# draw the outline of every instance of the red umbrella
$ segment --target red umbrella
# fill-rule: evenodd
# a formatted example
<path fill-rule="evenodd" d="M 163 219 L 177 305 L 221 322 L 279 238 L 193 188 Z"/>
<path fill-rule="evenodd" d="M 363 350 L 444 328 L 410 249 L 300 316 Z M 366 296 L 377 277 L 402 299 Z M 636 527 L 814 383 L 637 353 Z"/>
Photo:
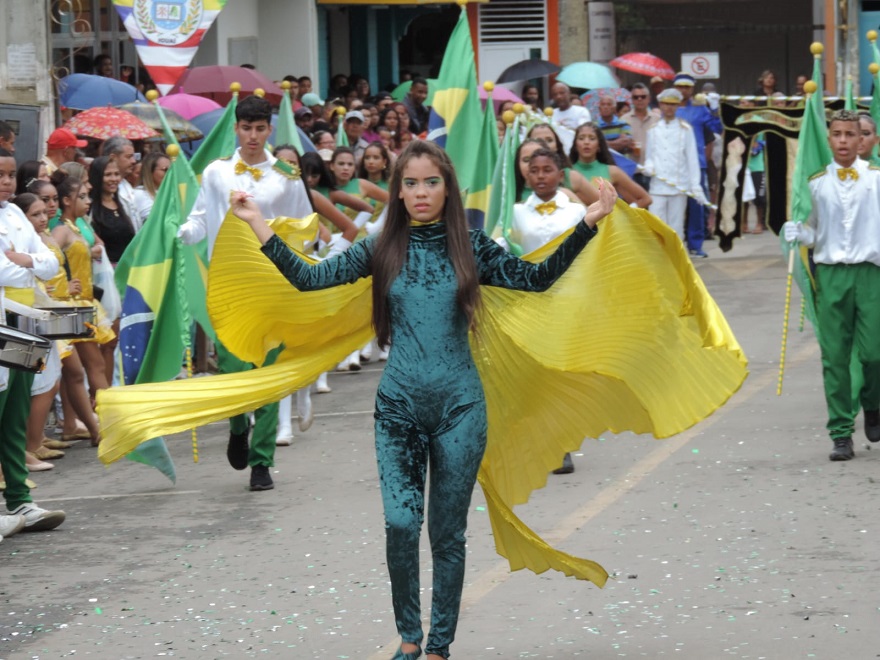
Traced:
<path fill-rule="evenodd" d="M 140 140 L 160 137 L 158 133 L 134 115 L 126 111 L 111 107 L 94 107 L 79 113 L 67 122 L 63 126 L 77 135 L 105 140 L 111 137 L 120 136 L 133 140 Z"/>
<path fill-rule="evenodd" d="M 651 77 L 658 76 L 669 81 L 675 77 L 675 70 L 664 60 L 650 53 L 635 52 L 622 55 L 612 60 L 609 64 L 613 67 Z"/>
<path fill-rule="evenodd" d="M 262 74 L 255 70 L 234 66 L 211 65 L 193 68 L 184 73 L 170 93 L 183 92 L 212 99 L 225 107 L 233 94 L 228 90 L 231 83 L 236 82 L 241 85 L 240 98 L 253 94 L 255 89 L 260 88 L 266 92 L 265 97 L 271 104 L 280 105 L 283 92 L 275 83 Z"/>

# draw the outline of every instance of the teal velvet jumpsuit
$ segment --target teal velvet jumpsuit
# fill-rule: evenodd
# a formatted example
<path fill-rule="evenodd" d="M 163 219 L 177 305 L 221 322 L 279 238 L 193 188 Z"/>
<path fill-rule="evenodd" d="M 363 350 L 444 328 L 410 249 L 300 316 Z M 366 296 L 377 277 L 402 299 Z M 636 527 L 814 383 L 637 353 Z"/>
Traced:
<path fill-rule="evenodd" d="M 447 657 L 456 630 L 464 577 L 467 512 L 487 438 L 486 404 L 482 385 L 470 351 L 467 322 L 456 301 L 457 279 L 448 255 L 445 223 L 441 222 L 412 228 L 405 263 L 389 291 L 392 342 L 389 358 L 378 387 L 375 415 L 375 440 L 386 527 L 386 549 L 397 628 L 404 642 L 422 644 L 419 584 L 419 538 L 423 520 L 427 467 L 431 464 L 428 528 L 433 560 L 433 588 L 431 626 L 425 652 Z M 596 232 L 580 222 L 574 231 L 543 264 L 531 264 L 509 254 L 480 230 L 470 232 L 481 284 L 525 291 L 545 291 L 560 277 Z M 374 238 L 368 238 L 338 256 L 311 267 L 299 258 L 275 235 L 261 249 L 298 290 L 313 290 L 346 284 L 370 275 Z"/>

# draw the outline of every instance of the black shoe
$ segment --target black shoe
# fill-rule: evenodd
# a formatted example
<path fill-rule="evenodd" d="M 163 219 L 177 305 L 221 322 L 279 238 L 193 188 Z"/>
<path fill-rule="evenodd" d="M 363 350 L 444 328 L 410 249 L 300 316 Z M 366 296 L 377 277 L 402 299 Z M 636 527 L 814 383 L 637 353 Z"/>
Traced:
<path fill-rule="evenodd" d="M 570 474 L 574 472 L 575 468 L 572 461 L 570 453 L 566 453 L 564 457 L 563 462 L 561 467 L 553 470 L 553 474 L 561 475 L 562 474 Z"/>
<path fill-rule="evenodd" d="M 250 491 L 261 491 L 270 490 L 274 488 L 273 480 L 272 479 L 267 466 L 257 465 L 252 467 L 250 481 Z"/>
<path fill-rule="evenodd" d="M 865 434 L 870 442 L 876 442 L 880 441 L 880 410 L 866 411 L 864 413 L 864 418 Z"/>
<path fill-rule="evenodd" d="M 248 455 L 249 451 L 248 438 L 250 430 L 250 424 L 245 432 L 238 434 L 230 432 L 227 448 L 227 458 L 230 465 L 237 470 L 243 470 L 248 467 Z"/>
<path fill-rule="evenodd" d="M 845 461 L 854 458 L 853 442 L 849 436 L 845 438 L 837 438 L 833 439 L 834 444 L 834 448 L 828 458 L 832 461 Z"/>

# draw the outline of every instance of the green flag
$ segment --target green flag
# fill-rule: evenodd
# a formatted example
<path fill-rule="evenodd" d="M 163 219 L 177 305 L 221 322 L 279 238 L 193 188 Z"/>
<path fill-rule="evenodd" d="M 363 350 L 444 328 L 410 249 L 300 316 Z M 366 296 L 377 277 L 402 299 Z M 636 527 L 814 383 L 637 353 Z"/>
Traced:
<path fill-rule="evenodd" d="M 478 159 L 474 157 L 474 146 L 479 142 L 482 122 L 482 114 L 477 87 L 474 54 L 466 11 L 462 9 L 445 51 L 433 95 L 433 103 L 429 117 L 427 138 L 445 149 L 452 161 L 462 190 L 471 191 Z"/>
<path fill-rule="evenodd" d="M 154 205 L 142 229 L 134 238 L 120 260 L 116 272 L 117 285 L 124 290 L 119 339 L 122 362 L 122 379 L 125 385 L 171 380 L 179 374 L 185 352 L 190 345 L 193 314 L 208 328 L 205 289 L 203 276 L 204 264 L 194 246 L 183 246 L 176 237 L 179 226 L 185 220 L 198 192 L 198 182 L 183 155 L 174 159 L 158 191 Z M 174 466 L 163 438 L 154 438 L 142 444 L 128 457 L 157 468 L 174 482 L 176 478 Z"/>
<path fill-rule="evenodd" d="M 220 119 L 214 126 L 193 156 L 190 165 L 195 174 L 200 177 L 207 165 L 217 159 L 231 156 L 235 151 L 236 138 L 234 128 L 236 122 L 235 113 L 239 94 L 234 92 L 232 97 Z"/>
<path fill-rule="evenodd" d="M 339 118 L 336 137 L 336 147 L 350 147 L 347 135 L 344 129 L 344 121 L 341 115 Z"/>
<path fill-rule="evenodd" d="M 479 141 L 476 152 L 476 164 L 470 188 L 465 197 L 465 209 L 468 219 L 469 225 L 474 228 L 484 228 L 489 208 L 494 172 L 499 153 L 498 132 L 494 108 L 490 92 L 486 101 Z"/>
<path fill-rule="evenodd" d="M 510 238 L 510 230 L 512 223 L 514 204 L 519 201 L 516 197 L 516 181 L 515 177 L 516 157 L 516 152 L 519 146 L 520 118 L 518 114 L 512 125 L 508 125 L 497 160 L 492 182 L 488 216 L 486 221 L 484 230 L 493 238 L 504 237 L 507 242 L 511 252 L 519 256 L 523 253 L 521 247 Z"/>
<path fill-rule="evenodd" d="M 300 156 L 303 155 L 304 151 L 295 122 L 290 95 L 289 85 L 284 90 L 278 114 L 278 119 L 276 127 L 276 147 L 282 145 L 288 144 L 292 145 Z"/>
<path fill-rule="evenodd" d="M 806 222 L 810 216 L 812 209 L 809 181 L 812 176 L 824 170 L 833 158 L 828 139 L 824 99 L 821 84 L 821 59 L 816 55 L 814 66 L 813 81 L 817 83 L 817 90 L 808 96 L 804 108 L 804 114 L 798 139 L 798 148 L 792 182 L 791 219 L 796 222 Z M 805 311 L 817 334 L 815 303 L 815 286 L 811 272 L 806 248 L 797 244 L 788 243 L 780 234 L 780 240 L 784 256 L 788 258 L 792 250 L 796 250 L 793 275 L 804 299 Z"/>

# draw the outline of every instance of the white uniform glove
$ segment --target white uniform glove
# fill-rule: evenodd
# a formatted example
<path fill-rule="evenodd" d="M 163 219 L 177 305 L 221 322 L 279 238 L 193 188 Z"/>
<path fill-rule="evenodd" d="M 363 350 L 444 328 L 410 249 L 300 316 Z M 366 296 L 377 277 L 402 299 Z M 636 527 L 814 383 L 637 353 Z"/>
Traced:
<path fill-rule="evenodd" d="M 329 244 L 330 248 L 325 258 L 331 258 L 346 251 L 352 244 L 351 242 L 344 238 L 343 238 L 341 234 L 332 238 Z"/>
<path fill-rule="evenodd" d="M 701 188 L 692 193 L 695 200 L 702 205 L 707 205 L 708 201 L 703 192 Z"/>
<path fill-rule="evenodd" d="M 371 218 L 373 213 L 370 211 L 364 211 L 357 214 L 353 221 L 356 227 L 360 230 Z"/>
<path fill-rule="evenodd" d="M 812 236 L 808 229 L 803 223 L 788 221 L 783 226 L 784 239 L 788 242 L 798 242 L 807 245 L 812 244 Z"/>
<path fill-rule="evenodd" d="M 713 111 L 719 110 L 720 102 L 720 95 L 716 92 L 711 92 L 706 95 L 708 107 Z"/>
<path fill-rule="evenodd" d="M 387 214 L 387 205 L 381 213 L 378 219 L 374 222 L 366 225 L 366 231 L 369 236 L 373 235 L 380 232 L 384 226 Z"/>
<path fill-rule="evenodd" d="M 179 227 L 177 234 L 177 238 L 181 239 L 182 243 L 188 245 L 192 244 L 197 241 L 193 240 L 194 238 L 193 233 L 194 235 L 193 227 L 189 223 L 185 223 Z"/>

